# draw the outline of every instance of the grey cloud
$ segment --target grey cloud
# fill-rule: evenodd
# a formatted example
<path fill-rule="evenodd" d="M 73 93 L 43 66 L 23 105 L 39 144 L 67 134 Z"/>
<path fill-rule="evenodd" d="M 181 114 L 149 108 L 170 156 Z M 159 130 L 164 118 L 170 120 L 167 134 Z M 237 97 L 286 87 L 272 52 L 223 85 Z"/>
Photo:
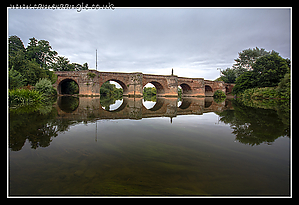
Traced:
<path fill-rule="evenodd" d="M 98 68 L 105 71 L 115 71 L 134 72 L 139 71 L 144 73 L 167 74 L 174 68 L 178 75 L 193 77 L 203 77 L 209 79 L 214 79 L 220 75 L 216 68 L 220 67 L 224 69 L 232 66 L 234 58 L 238 57 L 238 52 L 248 48 L 258 47 L 277 51 L 284 57 L 290 58 L 290 9 L 165 9 L 123 9 L 117 8 L 113 10 L 83 10 L 79 13 L 75 10 L 9 10 L 9 35 L 18 35 L 24 42 L 26 47 L 29 37 L 48 40 L 52 46 L 59 54 L 67 57 L 73 62 L 81 63 L 88 62 L 91 68 L 95 68 L 95 49 L 98 49 Z"/>

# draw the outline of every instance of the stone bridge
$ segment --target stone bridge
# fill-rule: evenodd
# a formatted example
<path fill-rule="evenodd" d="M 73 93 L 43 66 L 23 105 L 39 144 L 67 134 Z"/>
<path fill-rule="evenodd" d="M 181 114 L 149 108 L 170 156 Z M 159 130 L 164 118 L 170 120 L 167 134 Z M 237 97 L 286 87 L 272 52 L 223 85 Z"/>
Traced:
<path fill-rule="evenodd" d="M 62 89 L 65 82 L 73 81 L 76 82 L 79 88 L 79 95 L 100 95 L 100 89 L 103 83 L 107 81 L 114 81 L 121 85 L 123 91 L 123 95 L 126 96 L 143 97 L 143 88 L 147 83 L 151 83 L 157 88 L 157 96 L 172 97 L 178 97 L 178 86 L 181 86 L 183 92 L 183 96 L 188 97 L 199 97 L 212 96 L 216 90 L 221 90 L 227 93 L 232 91 L 234 84 L 230 84 L 219 81 L 213 81 L 205 80 L 202 78 L 191 78 L 179 77 L 175 75 L 158 75 L 144 74 L 140 72 L 134 73 L 103 72 L 101 72 L 94 70 L 84 70 L 82 71 L 58 71 L 54 73 L 58 76 L 57 81 L 52 85 L 56 88 L 59 95 L 64 94 Z"/>

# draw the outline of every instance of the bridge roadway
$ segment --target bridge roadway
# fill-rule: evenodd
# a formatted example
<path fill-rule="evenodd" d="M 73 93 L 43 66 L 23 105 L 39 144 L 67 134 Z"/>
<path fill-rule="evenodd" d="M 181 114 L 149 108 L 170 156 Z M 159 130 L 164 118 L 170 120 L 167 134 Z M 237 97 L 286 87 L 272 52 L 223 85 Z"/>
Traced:
<path fill-rule="evenodd" d="M 199 97 L 212 96 L 216 90 L 221 90 L 226 93 L 231 92 L 234 84 L 230 84 L 219 81 L 214 81 L 204 80 L 204 78 L 191 78 L 179 77 L 175 75 L 160 75 L 144 74 L 140 72 L 134 73 L 103 72 L 101 72 L 94 70 L 84 70 L 80 71 L 58 71 L 54 73 L 57 75 L 57 80 L 52 87 L 56 88 L 59 95 L 63 95 L 63 88 L 66 82 L 74 81 L 78 84 L 79 90 L 79 95 L 100 95 L 100 89 L 103 83 L 107 81 L 114 81 L 120 84 L 123 89 L 123 95 L 126 96 L 143 97 L 143 88 L 146 84 L 151 83 L 157 88 L 157 96 L 172 97 L 178 97 L 178 86 L 181 86 L 183 91 L 183 96 L 188 97 L 192 97 L 196 96 Z"/>
<path fill-rule="evenodd" d="M 100 97 L 80 97 L 75 99 L 79 99 L 78 106 L 71 110 L 67 109 L 65 105 L 62 101 L 64 96 L 60 96 L 56 104 L 56 108 L 58 113 L 58 118 L 82 121 L 86 120 L 97 119 L 136 119 L 136 120 L 144 118 L 161 117 L 168 117 L 172 118 L 178 115 L 201 115 L 206 112 L 210 112 L 221 111 L 229 109 L 233 109 L 230 100 L 227 105 L 225 101 L 218 103 L 214 102 L 212 97 L 201 98 L 191 97 L 185 97 L 182 99 L 182 103 L 178 108 L 178 99 L 171 97 L 157 97 L 157 101 L 153 108 L 148 109 L 144 106 L 142 102 L 142 98 L 135 98 L 123 97 L 123 101 L 122 105 L 113 111 L 108 111 L 102 108 L 102 106 L 100 103 Z M 72 104 L 77 104 L 75 103 L 69 103 Z"/>

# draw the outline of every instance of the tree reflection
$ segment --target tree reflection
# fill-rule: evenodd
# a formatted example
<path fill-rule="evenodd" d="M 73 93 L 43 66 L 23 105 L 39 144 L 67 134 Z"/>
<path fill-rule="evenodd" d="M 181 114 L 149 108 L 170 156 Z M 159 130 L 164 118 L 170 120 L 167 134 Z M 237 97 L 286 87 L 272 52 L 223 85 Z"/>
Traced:
<path fill-rule="evenodd" d="M 82 101 L 80 105 L 78 98 L 68 96 L 68 99 L 60 100 L 64 105 L 57 103 L 56 107 L 49 106 L 41 112 L 41 109 L 33 111 L 26 110 L 25 109 L 9 111 L 9 146 L 12 151 L 20 151 L 28 139 L 32 149 L 36 149 L 39 147 L 48 147 L 54 138 L 60 133 L 67 131 L 71 126 L 80 122 L 93 122 L 97 119 L 112 119 L 111 114 L 114 118 L 121 119 L 142 119 L 142 103 L 140 98 L 140 103 L 133 101 L 134 107 L 128 105 L 128 99 L 124 100 L 122 106 L 113 112 L 109 112 L 101 113 L 102 109 L 98 109 L 100 103 L 106 110 L 110 110 L 110 105 L 115 103 L 116 98 L 107 98 L 103 97 L 94 101 Z M 252 146 L 264 143 L 270 144 L 281 136 L 285 136 L 290 137 L 289 114 L 289 104 L 280 102 L 276 105 L 275 109 L 269 109 L 257 108 L 245 105 L 241 102 L 235 101 L 227 101 L 220 104 L 215 104 L 210 98 L 211 102 L 208 108 L 204 108 L 206 113 L 211 111 L 227 109 L 222 112 L 216 112 L 220 117 L 220 121 L 230 125 L 233 130 L 232 133 L 236 136 L 236 140 L 241 143 L 247 144 Z M 199 109 L 202 115 L 202 107 L 207 105 L 209 99 L 205 99 L 205 105 L 203 100 L 199 101 L 195 99 L 195 105 L 190 106 L 193 102 L 191 98 L 183 98 L 179 111 L 184 112 L 188 109 L 188 113 L 196 113 Z M 150 109 L 151 112 L 159 111 L 154 116 L 165 116 L 162 106 L 173 101 L 176 104 L 177 99 L 170 101 L 164 98 L 156 98 L 156 103 L 154 107 Z M 172 113 L 171 117 L 176 115 L 177 110 Z M 199 107 L 198 102 L 202 103 Z M 87 109 L 88 105 L 92 106 Z M 233 105 L 234 110 L 231 109 Z M 61 105 L 63 109 L 62 113 Z M 152 116 L 151 114 L 146 116 Z"/>
<path fill-rule="evenodd" d="M 232 133 L 236 136 L 236 140 L 244 144 L 248 144 L 252 146 L 257 145 L 264 143 L 270 144 L 275 141 L 278 137 L 285 136 L 290 137 L 290 133 L 289 124 L 283 122 L 283 117 L 278 115 L 278 113 L 286 113 L 280 110 L 278 111 L 271 109 L 254 108 L 252 107 L 246 106 L 239 102 L 233 101 L 234 110 L 226 110 L 222 112 L 217 114 L 221 117 L 220 120 L 226 124 L 230 124 L 231 128 L 234 129 Z"/>
<path fill-rule="evenodd" d="M 65 131 L 69 129 L 70 125 L 78 123 L 77 121 L 67 119 L 57 118 L 57 110 L 53 106 L 48 113 L 44 114 L 37 111 L 28 113 L 27 111 L 22 113 L 18 112 L 9 112 L 9 146 L 12 151 L 17 151 L 21 150 L 24 145 L 27 139 L 30 143 L 32 149 L 36 149 L 39 147 L 48 147 L 54 138 L 60 133 Z"/>
<path fill-rule="evenodd" d="M 120 100 L 123 99 L 123 96 L 119 96 L 113 95 L 109 97 L 110 96 L 106 96 L 102 95 L 100 97 L 100 103 L 103 108 L 107 111 L 110 111 L 110 106 L 116 103 L 116 100 Z"/>

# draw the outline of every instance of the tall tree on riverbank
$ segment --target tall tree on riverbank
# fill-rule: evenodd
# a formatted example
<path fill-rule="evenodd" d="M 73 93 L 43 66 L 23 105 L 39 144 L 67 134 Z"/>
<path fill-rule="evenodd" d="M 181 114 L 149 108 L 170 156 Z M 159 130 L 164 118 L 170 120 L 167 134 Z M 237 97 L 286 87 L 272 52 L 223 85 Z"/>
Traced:
<path fill-rule="evenodd" d="M 51 50 L 52 48 L 49 42 L 45 40 L 39 40 L 39 41 L 33 37 L 29 39 L 30 41 L 27 47 L 26 51 L 26 55 L 28 60 L 35 59 L 35 60 L 41 67 L 45 69 L 53 63 L 55 62 L 55 57 L 58 53 L 55 51 Z"/>
<path fill-rule="evenodd" d="M 234 93 L 238 93 L 250 88 L 259 87 L 259 88 L 264 87 L 273 87 L 278 86 L 279 82 L 285 77 L 285 74 L 289 72 L 290 68 L 290 59 L 284 59 L 276 52 L 272 50 L 271 54 L 263 56 L 256 60 L 256 62 L 252 64 L 252 70 L 245 72 L 238 77 L 236 81 L 236 84 L 234 88 Z"/>
<path fill-rule="evenodd" d="M 9 76 L 9 88 L 18 88 L 23 85 L 34 85 L 41 78 L 46 78 L 50 79 L 53 84 L 56 80 L 55 73 L 48 69 L 53 69 L 54 71 L 59 70 L 75 71 L 88 69 L 88 63 L 81 65 L 77 63 L 71 63 L 66 57 L 56 56 L 59 54 L 53 50 L 49 42 L 45 40 L 38 40 L 34 37 L 29 39 L 30 40 L 26 49 L 21 39 L 18 36 L 14 35 L 9 37 L 8 41 L 9 51 L 9 59 L 8 59 L 10 75 Z M 22 78 L 22 83 L 18 83 L 17 79 L 19 79 Z"/>
<path fill-rule="evenodd" d="M 264 56 L 269 54 L 271 53 L 263 48 L 260 49 L 257 47 L 252 49 L 251 48 L 244 50 L 243 51 L 238 53 L 239 55 L 240 56 L 236 59 L 234 59 L 236 63 L 233 65 L 233 69 L 237 70 L 236 71 L 236 77 L 240 76 L 242 74 L 247 71 L 251 71 L 253 70 L 252 66 L 256 61 L 259 57 Z"/>

